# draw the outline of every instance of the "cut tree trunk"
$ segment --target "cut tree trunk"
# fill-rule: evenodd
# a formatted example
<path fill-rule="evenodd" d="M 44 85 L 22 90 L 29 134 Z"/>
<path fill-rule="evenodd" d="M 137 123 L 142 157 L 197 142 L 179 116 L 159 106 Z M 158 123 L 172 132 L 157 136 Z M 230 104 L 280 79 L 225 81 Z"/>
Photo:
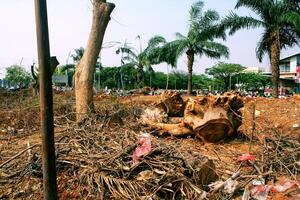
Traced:
<path fill-rule="evenodd" d="M 160 101 L 157 105 L 157 107 L 162 109 L 169 117 L 183 117 L 184 113 L 185 106 L 185 102 L 184 101 L 178 92 L 166 91 L 161 95 L 160 100 Z"/>
<path fill-rule="evenodd" d="M 144 113 L 141 117 L 143 123 L 153 128 L 159 129 L 163 133 L 167 132 L 175 136 L 194 135 L 206 142 L 216 143 L 222 141 L 236 132 L 242 122 L 240 109 L 244 106 L 242 98 L 238 93 L 226 93 L 222 96 L 210 96 L 198 98 L 191 98 L 185 103 L 178 93 L 167 92 L 162 95 L 160 104 L 159 102 L 155 109 L 146 109 Z M 184 110 L 184 116 L 181 115 Z"/>
<path fill-rule="evenodd" d="M 192 82 L 193 74 L 192 76 L 193 71 L 194 55 L 194 51 L 190 50 L 189 50 L 185 53 L 187 54 L 188 64 L 188 95 L 191 95 L 192 93 L 192 84 L 193 80 Z"/>
<path fill-rule="evenodd" d="M 96 63 L 101 49 L 104 36 L 107 25 L 110 20 L 110 16 L 115 6 L 115 5 L 111 3 L 107 3 L 106 0 L 93 0 L 93 15 L 92 26 L 87 45 L 84 53 L 82 58 L 78 64 L 76 68 L 75 77 L 75 87 L 77 122 L 82 122 L 86 118 L 88 114 L 94 111 L 93 96 L 93 74 L 95 70 Z"/>
<path fill-rule="evenodd" d="M 280 75 L 279 65 L 280 57 L 280 45 L 279 36 L 277 32 L 275 32 L 271 34 L 271 41 L 270 58 L 272 74 L 272 95 L 274 98 L 278 98 L 279 79 Z"/>
<path fill-rule="evenodd" d="M 221 141 L 232 135 L 238 128 L 241 124 L 241 114 L 239 109 L 243 107 L 243 102 L 242 98 L 238 94 L 230 93 L 226 93 L 225 95 L 218 97 L 214 96 L 204 97 L 195 100 L 191 99 L 187 103 L 184 115 L 184 123 L 190 127 L 194 130 L 196 136 L 207 142 L 213 142 L 213 143 Z"/>

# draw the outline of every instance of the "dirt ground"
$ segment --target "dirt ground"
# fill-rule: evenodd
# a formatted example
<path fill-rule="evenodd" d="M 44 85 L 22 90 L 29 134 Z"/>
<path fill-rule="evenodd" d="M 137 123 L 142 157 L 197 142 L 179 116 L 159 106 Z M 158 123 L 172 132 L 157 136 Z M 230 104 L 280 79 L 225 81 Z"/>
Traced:
<path fill-rule="evenodd" d="M 206 191 L 206 199 L 241 199 L 246 190 L 254 189 L 253 183 L 259 179 L 264 179 L 266 185 L 284 184 L 288 180 L 293 181 L 294 186 L 283 192 L 270 191 L 267 199 L 300 199 L 299 187 L 300 183 L 300 98 L 296 96 L 283 99 L 251 98 L 244 98 L 245 106 L 243 110 L 243 123 L 236 135 L 220 144 L 204 144 L 201 140 L 191 137 L 186 138 L 164 137 L 159 137 L 155 131 L 139 124 L 138 117 L 145 108 L 154 104 L 160 98 L 156 96 L 142 96 L 118 97 L 96 96 L 94 99 L 97 113 L 91 117 L 85 126 L 79 126 L 75 124 L 74 101 L 74 95 L 70 93 L 55 94 L 54 100 L 55 118 L 55 134 L 57 154 L 58 182 L 59 199 L 190 199 L 199 198 L 200 190 Z M 1 92 L 0 97 L 0 199 L 42 199 L 41 140 L 39 130 L 39 114 L 38 99 L 31 97 L 30 91 L 13 93 Z M 216 190 L 197 184 L 194 178 L 187 175 L 185 163 L 205 158 L 213 162 L 214 169 L 220 181 L 226 181 L 239 170 L 239 175 L 235 180 L 239 183 L 232 193 L 226 193 L 224 188 Z M 133 168 L 129 165 L 133 148 L 138 142 L 140 133 L 151 133 L 152 149 L 158 154 L 144 158 L 143 164 Z M 239 155 L 250 154 L 255 157 L 255 161 L 239 161 Z M 160 178 L 158 182 L 151 182 L 154 178 L 153 171 L 157 172 Z M 110 121 L 115 115 L 119 119 L 115 125 L 110 125 Z M 152 175 L 147 179 L 142 176 L 143 172 L 148 172 Z M 176 160 L 179 156 L 183 164 Z M 140 178 L 145 182 L 139 183 Z M 177 187 L 178 182 L 182 184 Z M 145 192 L 138 191 L 139 188 Z"/>

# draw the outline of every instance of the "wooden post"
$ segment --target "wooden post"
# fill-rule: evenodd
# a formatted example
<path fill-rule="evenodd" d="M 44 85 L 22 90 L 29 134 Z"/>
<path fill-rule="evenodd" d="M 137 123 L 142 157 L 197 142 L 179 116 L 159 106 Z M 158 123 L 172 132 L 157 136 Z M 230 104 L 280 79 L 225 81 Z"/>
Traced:
<path fill-rule="evenodd" d="M 55 159 L 54 133 L 53 120 L 53 101 L 51 73 L 50 58 L 49 37 L 48 30 L 47 11 L 46 0 L 35 0 L 36 29 L 37 37 L 38 58 L 39 68 L 40 97 L 40 113 L 41 121 L 42 143 L 43 169 L 43 177 L 44 199 L 47 200 L 54 200 L 58 199 L 57 194 L 56 172 Z"/>

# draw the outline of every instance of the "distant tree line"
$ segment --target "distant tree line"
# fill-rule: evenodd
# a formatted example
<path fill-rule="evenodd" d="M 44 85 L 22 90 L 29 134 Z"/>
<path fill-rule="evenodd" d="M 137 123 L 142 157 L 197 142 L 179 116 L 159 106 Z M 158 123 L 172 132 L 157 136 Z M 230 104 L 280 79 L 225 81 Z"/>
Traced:
<path fill-rule="evenodd" d="M 143 69 L 143 78 L 142 83 L 139 83 L 137 79 L 137 69 L 132 65 L 126 65 L 118 67 L 104 67 L 98 62 L 95 72 L 93 82 L 95 88 L 100 89 L 108 88 L 111 89 L 120 89 L 129 90 L 144 87 L 148 87 L 160 89 L 169 89 L 186 90 L 188 83 L 188 73 L 183 71 L 173 70 L 168 74 L 153 70 L 153 68 Z M 271 85 L 271 78 L 265 76 L 260 73 L 246 73 L 242 70 L 246 68 L 239 64 L 226 63 L 220 62 L 215 65 L 206 69 L 204 74 L 193 74 L 193 87 L 197 90 L 216 90 L 220 91 L 237 90 L 262 90 L 266 87 Z M 10 83 L 10 86 L 17 88 L 24 87 L 28 87 L 33 79 L 23 66 L 16 65 L 6 68 L 6 77 L 4 78 L 5 82 Z M 73 78 L 75 70 L 75 65 L 73 64 L 60 65 L 55 71 L 53 75 L 67 75 L 69 81 L 68 86 L 73 88 Z"/>

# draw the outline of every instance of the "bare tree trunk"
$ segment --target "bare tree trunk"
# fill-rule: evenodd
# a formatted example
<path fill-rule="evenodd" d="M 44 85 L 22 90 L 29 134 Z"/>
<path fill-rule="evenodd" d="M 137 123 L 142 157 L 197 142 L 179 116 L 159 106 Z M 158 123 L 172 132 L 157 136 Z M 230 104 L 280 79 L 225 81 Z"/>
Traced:
<path fill-rule="evenodd" d="M 77 122 L 81 122 L 85 119 L 86 115 L 94 110 L 93 97 L 93 75 L 96 64 L 101 48 L 106 28 L 110 19 L 110 15 L 113 10 L 115 5 L 111 3 L 107 3 L 106 0 L 93 0 L 93 15 L 92 26 L 87 45 L 84 53 L 82 58 L 78 64 L 76 68 L 75 77 L 75 87 Z"/>
<path fill-rule="evenodd" d="M 275 32 L 271 34 L 271 41 L 270 56 L 270 60 L 272 72 L 272 92 L 273 98 L 278 98 L 279 79 L 280 75 L 279 65 L 280 55 L 280 47 L 279 36 L 277 32 Z"/>
<path fill-rule="evenodd" d="M 194 56 L 194 52 L 191 50 L 189 50 L 185 53 L 187 54 L 188 62 L 188 95 L 191 95 L 192 93 L 192 81 L 193 73 L 192 75 L 193 70 Z"/>

